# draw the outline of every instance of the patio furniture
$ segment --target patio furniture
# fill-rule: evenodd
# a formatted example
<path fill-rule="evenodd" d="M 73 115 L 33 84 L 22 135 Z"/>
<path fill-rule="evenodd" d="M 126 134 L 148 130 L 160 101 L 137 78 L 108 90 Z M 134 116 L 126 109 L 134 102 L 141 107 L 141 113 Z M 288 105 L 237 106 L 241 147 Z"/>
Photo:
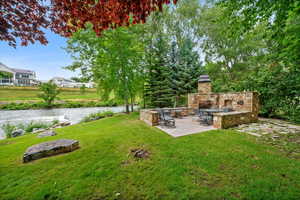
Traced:
<path fill-rule="evenodd" d="M 175 109 L 175 117 L 178 118 L 182 118 L 182 110 L 180 109 Z"/>
<path fill-rule="evenodd" d="M 171 117 L 170 112 L 166 111 L 162 110 L 164 109 L 159 109 L 161 110 L 158 110 L 160 117 L 161 122 L 162 120 L 163 125 L 170 127 L 175 127 L 175 121 L 173 117 Z"/>
<path fill-rule="evenodd" d="M 200 123 L 203 124 L 207 125 L 211 125 L 213 121 L 213 117 L 211 113 L 206 111 L 200 110 L 199 109 L 199 113 L 198 116 L 200 120 Z"/>
<path fill-rule="evenodd" d="M 224 108 L 222 109 L 199 109 L 199 113 L 198 115 L 200 119 L 200 123 L 202 123 L 208 125 L 212 125 L 213 123 L 213 113 L 226 112 L 230 112 L 234 110 L 230 108 Z"/>

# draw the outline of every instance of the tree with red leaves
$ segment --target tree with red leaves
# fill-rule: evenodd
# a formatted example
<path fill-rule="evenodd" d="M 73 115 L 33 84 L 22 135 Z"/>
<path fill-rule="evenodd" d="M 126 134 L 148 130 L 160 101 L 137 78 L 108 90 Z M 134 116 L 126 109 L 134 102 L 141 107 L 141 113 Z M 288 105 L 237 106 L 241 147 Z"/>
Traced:
<path fill-rule="evenodd" d="M 36 40 L 43 44 L 47 44 L 44 32 L 40 29 L 47 28 L 49 23 L 46 19 L 45 15 L 47 11 L 47 7 L 42 5 L 42 2 L 39 2 L 39 0 L 0 0 L 0 40 L 7 41 L 9 45 L 15 47 L 17 43 L 16 39 L 19 38 L 22 46 L 26 46 L 29 42 L 34 43 Z"/>
<path fill-rule="evenodd" d="M 43 44 L 48 44 L 42 28 L 51 28 L 54 32 L 66 37 L 70 36 L 79 29 L 84 28 L 87 22 L 91 23 L 95 32 L 100 35 L 102 31 L 111 28 L 115 28 L 121 26 L 128 26 L 131 19 L 133 24 L 138 23 L 145 23 L 147 16 L 149 16 L 151 12 L 158 10 L 162 10 L 162 5 L 170 3 L 170 0 L 50 0 L 50 5 L 46 5 L 46 0 L 0 0 L 0 40 L 7 41 L 8 44 L 15 47 L 17 43 L 16 39 L 19 38 L 21 41 L 21 45 L 27 46 L 28 42 L 34 43 L 36 40 Z M 175 4 L 177 0 L 172 0 Z"/>

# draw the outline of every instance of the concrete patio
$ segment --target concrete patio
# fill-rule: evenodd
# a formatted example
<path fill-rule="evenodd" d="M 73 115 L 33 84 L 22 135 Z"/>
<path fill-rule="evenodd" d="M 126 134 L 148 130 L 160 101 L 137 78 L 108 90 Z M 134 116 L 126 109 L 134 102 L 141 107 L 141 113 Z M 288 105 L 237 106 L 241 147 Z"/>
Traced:
<path fill-rule="evenodd" d="M 196 118 L 192 116 L 188 116 L 180 119 L 179 118 L 175 118 L 175 122 L 176 126 L 175 128 L 169 127 L 168 127 L 161 125 L 156 126 L 156 127 L 170 135 L 174 137 L 178 137 L 193 134 L 200 133 L 206 131 L 212 130 L 216 130 L 217 128 L 212 127 L 214 126 L 210 126 L 200 125 L 200 122 L 196 121 L 197 117 Z"/>

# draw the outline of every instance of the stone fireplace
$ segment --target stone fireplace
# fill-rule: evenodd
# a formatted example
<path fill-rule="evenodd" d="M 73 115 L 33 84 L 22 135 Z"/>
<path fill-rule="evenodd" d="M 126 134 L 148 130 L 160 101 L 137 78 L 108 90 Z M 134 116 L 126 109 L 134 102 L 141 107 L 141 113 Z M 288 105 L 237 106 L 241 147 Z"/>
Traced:
<path fill-rule="evenodd" d="M 217 93 L 212 93 L 211 83 L 210 79 L 208 75 L 203 75 L 199 77 L 198 86 L 198 93 L 190 94 L 188 96 L 188 108 L 191 109 L 212 108 L 221 109 L 227 108 L 231 112 L 218 113 L 214 113 L 213 119 L 213 123 L 214 127 L 219 128 L 228 128 L 240 124 L 253 122 L 257 121 L 258 117 L 259 104 L 258 95 L 256 92 L 239 92 Z"/>
<path fill-rule="evenodd" d="M 180 115 L 185 117 L 189 115 L 195 114 L 194 110 L 203 109 L 223 109 L 224 112 L 213 113 L 213 128 L 227 128 L 246 123 L 256 122 L 258 118 L 259 105 L 258 94 L 255 92 L 239 92 L 217 93 L 212 92 L 211 82 L 208 75 L 203 75 L 199 77 L 198 86 L 198 93 L 188 94 L 188 106 L 179 108 L 163 108 L 170 111 L 173 117 L 176 110 L 182 110 Z M 152 126 L 156 126 L 159 125 L 159 114 L 157 109 L 144 109 L 140 111 L 140 119 Z"/>

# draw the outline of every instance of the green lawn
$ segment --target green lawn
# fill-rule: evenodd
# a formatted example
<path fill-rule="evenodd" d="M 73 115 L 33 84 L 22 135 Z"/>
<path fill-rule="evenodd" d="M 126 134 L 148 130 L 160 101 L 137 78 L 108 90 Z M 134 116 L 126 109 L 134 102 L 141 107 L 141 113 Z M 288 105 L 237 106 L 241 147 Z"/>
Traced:
<path fill-rule="evenodd" d="M 178 138 L 174 138 L 153 127 L 150 127 L 141 121 L 137 120 L 137 114 L 130 115 L 121 115 L 88 123 L 57 129 L 58 135 L 53 137 L 41 138 L 31 135 L 0 141 L 0 199 L 22 200 L 47 199 L 86 199 L 95 200 L 118 199 L 134 200 L 149 199 L 172 199 L 176 200 L 185 199 L 247 199 L 251 200 L 260 199 L 289 199 L 300 199 L 300 160 L 291 159 L 286 157 L 276 149 L 256 142 L 256 137 L 228 130 L 218 130 Z M 81 148 L 71 153 L 42 159 L 26 164 L 21 164 L 22 155 L 26 148 L 34 144 L 59 138 L 74 139 L 79 140 Z M 148 159 L 137 160 L 132 157 L 130 150 L 136 148 L 144 148 L 151 152 Z"/>
<path fill-rule="evenodd" d="M 7 101 L 28 100 L 40 100 L 37 96 L 40 91 L 36 88 L 32 87 L 0 87 L 0 101 Z M 90 99 L 99 99 L 99 95 L 97 93 L 95 89 L 86 89 L 86 92 L 82 95 L 79 88 L 63 88 L 65 89 L 61 89 L 61 93 L 59 95 L 60 99 L 65 100 L 77 99 L 81 100 Z"/>

